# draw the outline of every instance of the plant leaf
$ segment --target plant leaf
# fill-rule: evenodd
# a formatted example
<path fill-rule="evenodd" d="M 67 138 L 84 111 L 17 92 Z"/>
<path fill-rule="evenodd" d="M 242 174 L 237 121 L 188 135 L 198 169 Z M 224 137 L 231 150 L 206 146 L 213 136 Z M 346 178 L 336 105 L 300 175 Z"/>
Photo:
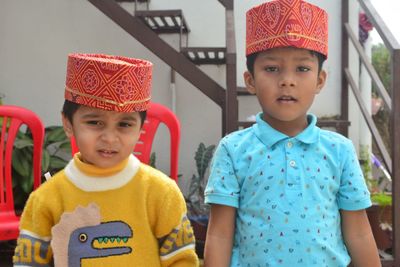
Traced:
<path fill-rule="evenodd" d="M 14 147 L 17 149 L 22 149 L 26 147 L 33 147 L 33 143 L 31 139 L 16 139 L 14 143 Z"/>
<path fill-rule="evenodd" d="M 62 142 L 59 146 L 59 148 L 65 151 L 70 153 L 71 151 L 71 145 L 69 140 L 68 140 L 64 142 Z"/>
<path fill-rule="evenodd" d="M 23 131 L 18 131 L 16 138 L 16 140 L 32 140 L 30 131 L 27 129 L 26 133 L 22 132 Z"/>
<path fill-rule="evenodd" d="M 202 156 L 204 153 L 205 147 L 204 143 L 201 142 L 198 147 L 197 151 L 195 152 L 195 156 L 194 158 L 196 162 L 197 171 L 199 176 L 200 177 L 201 177 L 202 161 Z"/>
<path fill-rule="evenodd" d="M 392 204 L 392 196 L 384 193 L 378 193 L 374 194 L 371 194 L 371 201 L 374 203 L 376 203 L 381 206 L 385 207 L 386 206 L 391 206 Z"/>
<path fill-rule="evenodd" d="M 31 158 L 32 157 L 26 156 L 31 154 L 27 153 L 24 153 L 27 151 L 17 149 L 13 151 L 12 160 L 12 165 L 15 170 L 20 175 L 23 177 L 27 177 L 30 175 L 31 163 L 32 162 Z"/>
<path fill-rule="evenodd" d="M 197 176 L 193 175 L 191 180 L 190 183 L 188 195 L 188 199 L 192 201 L 194 196 L 198 194 L 198 190 L 200 183 L 200 178 Z"/>
<path fill-rule="evenodd" d="M 215 145 L 211 145 L 207 147 L 202 143 L 200 143 L 199 147 L 196 153 L 195 157 L 197 168 L 198 173 L 201 180 L 202 180 L 203 182 L 205 173 L 209 165 L 212 158 L 215 147 Z"/>
<path fill-rule="evenodd" d="M 42 170 L 43 172 L 47 172 L 48 168 L 49 170 L 50 160 L 50 155 L 48 151 L 47 150 L 43 150 L 42 157 Z"/>
<path fill-rule="evenodd" d="M 150 156 L 149 163 L 149 165 L 153 167 L 154 168 L 156 168 L 156 156 L 155 152 L 152 152 Z"/>
<path fill-rule="evenodd" d="M 69 162 L 57 156 L 54 156 L 54 155 L 50 157 L 50 162 L 49 167 L 52 171 L 53 169 L 58 170 L 64 168 L 67 164 Z"/>
<path fill-rule="evenodd" d="M 21 181 L 21 187 L 24 192 L 28 194 L 29 193 L 32 191 L 33 185 L 33 174 L 32 172 L 26 177 L 22 177 L 23 179 L 23 181 Z"/>
<path fill-rule="evenodd" d="M 45 143 L 45 147 L 50 144 L 53 143 L 58 142 L 65 141 L 67 138 L 65 134 L 64 130 L 62 126 L 51 126 L 46 128 L 46 134 Z"/>

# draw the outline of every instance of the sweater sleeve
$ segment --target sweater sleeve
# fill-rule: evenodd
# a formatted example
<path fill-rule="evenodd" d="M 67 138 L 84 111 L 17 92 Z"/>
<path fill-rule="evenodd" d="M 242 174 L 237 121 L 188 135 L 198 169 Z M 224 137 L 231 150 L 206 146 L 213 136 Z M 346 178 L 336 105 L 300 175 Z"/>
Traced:
<path fill-rule="evenodd" d="M 20 234 L 18 238 L 13 260 L 14 266 L 22 265 L 25 266 L 35 266 L 42 267 L 53 266 L 52 261 L 52 252 L 50 246 L 51 221 L 40 200 L 35 193 L 32 193 L 29 198 L 26 204 L 20 220 Z"/>
<path fill-rule="evenodd" d="M 162 266 L 172 266 L 176 267 L 183 266 L 198 266 L 198 259 L 194 249 L 195 247 L 195 240 L 192 228 L 186 214 L 186 205 L 183 197 L 179 189 L 175 183 L 173 182 L 168 183 L 168 188 L 161 203 L 159 211 L 159 219 L 157 220 L 156 235 L 159 242 L 160 251 L 159 253 Z"/>

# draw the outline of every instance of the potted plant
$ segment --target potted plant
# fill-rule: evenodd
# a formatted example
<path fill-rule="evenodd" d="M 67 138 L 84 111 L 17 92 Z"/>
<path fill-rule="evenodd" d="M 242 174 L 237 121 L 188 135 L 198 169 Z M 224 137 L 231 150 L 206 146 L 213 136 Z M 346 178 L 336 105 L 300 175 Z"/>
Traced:
<path fill-rule="evenodd" d="M 373 205 L 367 209 L 367 213 L 368 217 L 371 227 L 378 249 L 386 252 L 390 252 L 392 248 L 392 198 L 390 194 L 380 192 L 382 193 L 372 193 L 371 198 Z"/>
<path fill-rule="evenodd" d="M 32 160 L 32 152 L 33 146 L 31 132 L 27 129 L 25 132 L 21 131 L 18 134 L 14 145 L 14 149 L 12 157 L 12 168 L 14 204 L 15 204 L 17 210 L 22 210 L 27 199 L 33 187 Z M 65 167 L 71 156 L 71 149 L 69 140 L 65 134 L 62 126 L 51 126 L 45 128 L 45 136 L 43 148 L 42 163 L 42 173 L 48 173 L 53 174 Z"/>
<path fill-rule="evenodd" d="M 392 246 L 392 198 L 390 190 L 387 190 L 385 185 L 391 180 L 389 175 L 380 162 L 375 156 L 371 157 L 371 153 L 369 153 L 368 147 L 361 147 L 360 151 L 361 165 L 365 180 L 371 195 L 372 206 L 367 209 L 367 214 L 378 249 L 385 251 L 391 250 Z M 382 175 L 377 174 L 373 175 L 372 169 L 372 165 L 376 166 Z"/>
<path fill-rule="evenodd" d="M 188 213 L 188 217 L 191 222 L 196 240 L 196 252 L 200 258 L 203 258 L 204 247 L 206 236 L 207 231 L 209 210 L 208 206 L 204 204 L 204 192 L 207 180 L 206 179 L 206 174 L 214 152 L 215 145 L 204 146 L 204 143 L 200 143 L 195 154 L 194 158 L 196 162 L 197 174 L 192 176 L 190 183 L 188 192 L 185 198 L 187 205 Z"/>
<path fill-rule="evenodd" d="M 14 202 L 15 208 L 18 214 L 21 213 L 27 199 L 32 190 L 33 186 L 32 154 L 33 146 L 32 135 L 28 128 L 24 131 L 18 131 L 14 144 L 14 148 L 12 156 L 12 177 Z M 64 168 L 71 156 L 71 149 L 69 141 L 64 132 L 63 127 L 59 126 L 53 126 L 45 128 L 45 138 L 43 147 L 42 164 L 42 173 L 50 172 L 52 174 Z M 10 260 L 16 245 L 16 240 L 12 240 L 5 242 L 0 242 L 0 255 L 4 256 L 4 258 L 0 260 Z M 0 124 L 3 122 L 0 119 Z"/>

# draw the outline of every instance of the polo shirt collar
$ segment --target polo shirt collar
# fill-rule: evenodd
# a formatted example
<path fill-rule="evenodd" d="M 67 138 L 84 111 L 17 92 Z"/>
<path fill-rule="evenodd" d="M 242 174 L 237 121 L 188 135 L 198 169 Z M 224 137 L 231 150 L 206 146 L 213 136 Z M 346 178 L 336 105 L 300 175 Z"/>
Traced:
<path fill-rule="evenodd" d="M 266 146 L 271 147 L 280 141 L 292 138 L 284 134 L 271 127 L 267 122 L 263 120 L 263 114 L 261 111 L 256 117 L 256 122 L 253 126 L 253 131 L 254 129 L 255 134 Z M 308 114 L 307 119 L 309 124 L 304 130 L 294 137 L 291 137 L 294 139 L 298 140 L 303 143 L 308 144 L 316 143 L 319 139 L 320 132 L 320 128 L 316 127 L 317 120 L 316 116 L 312 114 Z"/>

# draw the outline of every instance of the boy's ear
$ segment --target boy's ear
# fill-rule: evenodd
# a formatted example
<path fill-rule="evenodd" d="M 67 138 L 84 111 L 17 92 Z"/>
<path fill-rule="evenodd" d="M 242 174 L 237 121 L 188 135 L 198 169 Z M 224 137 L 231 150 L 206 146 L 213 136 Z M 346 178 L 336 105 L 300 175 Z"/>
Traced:
<path fill-rule="evenodd" d="M 317 85 L 317 89 L 316 94 L 317 94 L 321 91 L 324 86 L 326 82 L 327 74 L 325 70 L 321 70 L 319 74 L 318 73 Z"/>
<path fill-rule="evenodd" d="M 67 137 L 70 138 L 73 136 L 73 131 L 71 122 L 62 114 L 62 121 L 64 130 Z"/>
<path fill-rule="evenodd" d="M 252 74 L 248 71 L 245 71 L 243 75 L 245 84 L 248 92 L 252 94 L 256 94 L 256 92 L 254 82 L 254 78 Z"/>

